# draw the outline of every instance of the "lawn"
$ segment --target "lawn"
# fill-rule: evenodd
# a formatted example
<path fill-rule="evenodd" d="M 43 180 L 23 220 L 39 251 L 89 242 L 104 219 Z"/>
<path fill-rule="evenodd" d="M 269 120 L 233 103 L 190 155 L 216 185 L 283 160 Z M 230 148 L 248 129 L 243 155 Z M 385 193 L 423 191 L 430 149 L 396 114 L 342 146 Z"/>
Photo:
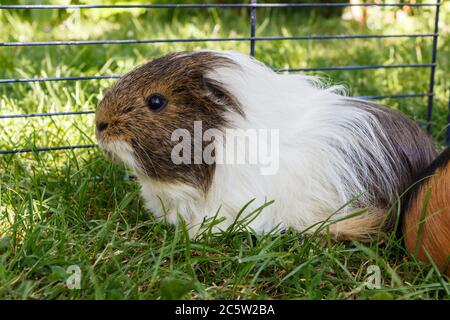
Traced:
<path fill-rule="evenodd" d="M 175 227 L 156 221 L 150 212 L 143 209 L 138 186 L 124 167 L 107 162 L 97 148 L 45 152 L 35 152 L 0 156 L 0 298 L 13 299 L 283 299 L 434 299 L 450 297 L 449 281 L 434 268 L 408 257 L 400 240 L 391 235 L 375 243 L 335 242 L 325 236 L 310 237 L 291 230 L 281 234 L 254 235 L 236 225 L 234 229 L 218 234 L 207 234 L 200 240 L 189 240 L 184 226 Z M 63 10 L 0 10 L 0 42 L 114 39 L 162 39 L 232 37 L 249 37 L 248 9 L 167 10 L 121 9 Z M 249 41 L 229 42 L 134 44 L 33 47 L 0 47 L 0 79 L 19 78 L 108 75 L 121 74 L 152 57 L 177 50 L 210 49 L 249 51 Z M 431 61 L 431 38 L 393 38 L 373 40 L 256 41 L 256 58 L 277 69 L 355 65 L 423 64 Z M 322 15 L 320 9 L 258 9 L 256 36 L 296 35 L 433 33 L 433 8 L 419 8 L 408 14 L 393 16 L 394 9 L 370 8 L 366 25 L 341 19 L 340 15 Z M 2 115 L 12 114 L 95 110 L 103 91 L 115 80 L 104 80 L 15 83 L 0 83 L 0 109 Z M 0 150 L 94 144 L 93 114 L 40 118 L 0 119 Z M 429 68 L 389 69 L 315 72 L 329 82 L 348 85 L 350 95 L 377 95 L 428 92 Z M 433 137 L 439 147 L 443 147 L 447 122 L 450 87 L 450 3 L 445 2 L 441 8 L 440 31 L 433 120 Z M 426 117 L 427 98 L 381 99 L 424 125 Z M 80 289 L 69 289 L 66 284 L 67 267 L 77 265 L 81 273 Z M 381 272 L 381 289 L 367 289 L 370 265 L 377 265 Z"/>

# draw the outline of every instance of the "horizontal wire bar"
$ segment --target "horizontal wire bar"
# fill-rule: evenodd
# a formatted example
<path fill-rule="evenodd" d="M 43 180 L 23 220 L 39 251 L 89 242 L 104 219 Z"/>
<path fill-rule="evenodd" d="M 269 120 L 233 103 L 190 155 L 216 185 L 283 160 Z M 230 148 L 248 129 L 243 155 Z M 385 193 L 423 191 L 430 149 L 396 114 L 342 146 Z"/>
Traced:
<path fill-rule="evenodd" d="M 423 97 L 427 97 L 431 95 L 429 94 L 425 93 L 427 94 L 399 94 L 387 95 L 383 95 L 363 96 L 358 96 L 354 98 L 356 98 L 370 100 L 382 99 L 391 98 L 410 98 Z"/>
<path fill-rule="evenodd" d="M 28 148 L 23 149 L 5 150 L 0 150 L 0 155 L 5 154 L 13 154 L 22 153 L 33 152 L 48 151 L 69 150 L 77 149 L 92 148 L 97 147 L 97 145 L 95 144 L 90 144 L 88 145 L 78 145 L 70 146 L 50 147 L 44 147 L 32 149 L 26 149 Z"/>
<path fill-rule="evenodd" d="M 439 3 L 384 3 L 386 4 L 368 3 L 355 4 L 349 3 L 278 3 L 241 4 L 235 3 L 237 4 L 135 4 L 125 5 L 121 4 L 115 5 L 0 5 L 0 9 L 101 9 L 103 8 L 108 9 L 141 8 L 155 9 L 162 8 L 184 8 L 188 9 L 217 8 L 284 8 L 307 7 L 395 7 L 399 6 L 420 7 L 430 7 L 439 6 Z"/>
<path fill-rule="evenodd" d="M 287 72 L 308 71 L 330 71 L 337 70 L 335 71 L 344 70 L 356 70 L 375 69 L 379 69 L 402 68 L 422 68 L 435 66 L 437 64 L 398 64 L 394 65 L 364 65 L 344 66 L 324 67 L 302 68 L 280 69 L 273 70 L 279 72 Z M 1 84 L 1 79 L 0 82 Z"/>
<path fill-rule="evenodd" d="M 86 111 L 60 112 L 46 113 L 21 114 L 4 115 L 0 115 L 0 119 L 9 119 L 22 118 L 41 117 L 64 116 L 77 115 L 90 114 L 94 114 L 96 110 L 88 110 Z M 353 98 L 365 99 L 369 100 L 374 99 L 397 98 L 408 98 L 421 97 L 430 96 L 430 94 L 395 94 L 393 95 L 386 95 L 364 96 L 356 96 Z"/>
<path fill-rule="evenodd" d="M 406 34 L 374 35 L 329 35 L 307 36 L 293 36 L 289 37 L 277 36 L 253 37 L 212 38 L 172 39 L 147 39 L 139 40 L 135 39 L 123 40 L 95 40 L 73 41 L 54 41 L 32 42 L 1 42 L 0 47 L 11 47 L 34 46 L 46 46 L 69 45 L 84 45 L 117 44 L 133 44 L 156 43 L 182 43 L 203 42 L 252 41 L 268 41 L 291 40 L 317 40 L 340 39 L 368 39 L 391 38 L 409 38 L 432 37 L 437 37 L 439 33 L 427 33 L 423 34 Z"/>
<path fill-rule="evenodd" d="M 395 65 L 366 65 L 344 66 L 324 67 L 302 68 L 280 69 L 274 69 L 275 72 L 279 72 L 316 71 L 350 70 L 380 69 L 389 68 L 416 68 L 431 67 L 437 64 L 397 64 Z M 59 81 L 73 81 L 84 80 L 107 79 L 117 79 L 121 77 L 121 75 L 109 75 L 105 76 L 89 76 L 67 77 L 60 77 L 38 78 L 28 78 L 6 79 L 0 79 L 0 83 L 23 83 L 36 82 Z"/>
<path fill-rule="evenodd" d="M 76 115 L 91 114 L 95 113 L 95 110 L 89 110 L 85 111 L 76 111 L 62 112 L 42 113 L 22 114 L 2 115 L 0 115 L 0 119 L 17 118 L 23 118 L 42 117 L 61 116 Z"/>
<path fill-rule="evenodd" d="M 104 76 L 88 76 L 66 77 L 55 77 L 33 78 L 27 78 L 5 79 L 0 79 L 0 83 L 22 83 L 37 82 L 58 81 L 70 81 L 85 80 L 106 79 L 116 79 L 122 77 L 119 75 L 108 75 Z"/>

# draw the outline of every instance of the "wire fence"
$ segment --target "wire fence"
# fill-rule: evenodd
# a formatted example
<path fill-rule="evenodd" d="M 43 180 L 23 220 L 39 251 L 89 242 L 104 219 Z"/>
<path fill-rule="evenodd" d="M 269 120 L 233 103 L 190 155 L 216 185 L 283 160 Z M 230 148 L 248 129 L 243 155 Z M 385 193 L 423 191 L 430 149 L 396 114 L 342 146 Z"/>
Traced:
<path fill-rule="evenodd" d="M 407 68 L 426 68 L 430 70 L 428 91 L 421 93 L 404 93 L 370 96 L 358 96 L 364 99 L 383 99 L 387 98 L 400 99 L 423 97 L 427 97 L 427 106 L 426 129 L 431 135 L 434 99 L 435 79 L 435 74 L 437 63 L 437 51 L 439 15 L 441 0 L 431 3 L 298 3 L 257 3 L 257 0 L 250 0 L 250 3 L 234 4 L 213 3 L 209 4 L 147 4 L 85 5 L 0 5 L 0 10 L 50 10 L 73 9 L 85 10 L 98 9 L 131 9 L 135 8 L 146 9 L 201 9 L 216 8 L 220 9 L 235 8 L 245 8 L 250 11 L 249 20 L 249 37 L 208 38 L 153 39 L 65 41 L 15 42 L 0 42 L 0 47 L 76 46 L 99 45 L 121 45 L 159 43 L 176 43 L 248 41 L 250 45 L 250 55 L 255 57 L 256 43 L 260 41 L 301 41 L 305 40 L 322 41 L 336 39 L 374 39 L 397 38 L 432 38 L 432 55 L 430 63 L 415 64 L 361 65 L 279 69 L 274 70 L 278 72 L 342 71 L 380 69 Z M 432 33 L 409 34 L 340 35 L 286 36 L 256 36 L 257 18 L 257 11 L 266 8 L 287 8 L 330 7 L 406 7 L 434 7 L 435 12 L 434 19 L 434 29 Z M 120 78 L 120 75 L 96 75 L 94 76 L 62 77 L 17 78 L 0 79 L 0 84 L 58 81 L 84 81 Z M 24 114 L 0 114 L 0 119 L 69 116 L 91 114 L 96 110 L 87 111 L 55 112 Z M 84 145 L 72 145 L 52 147 L 46 147 L 0 150 L 0 154 L 12 154 L 28 152 L 66 150 L 97 147 L 94 143 Z M 447 144 L 450 145 L 450 128 L 447 128 L 446 139 Z M 449 123 L 450 121 L 450 98 L 449 100 Z"/>

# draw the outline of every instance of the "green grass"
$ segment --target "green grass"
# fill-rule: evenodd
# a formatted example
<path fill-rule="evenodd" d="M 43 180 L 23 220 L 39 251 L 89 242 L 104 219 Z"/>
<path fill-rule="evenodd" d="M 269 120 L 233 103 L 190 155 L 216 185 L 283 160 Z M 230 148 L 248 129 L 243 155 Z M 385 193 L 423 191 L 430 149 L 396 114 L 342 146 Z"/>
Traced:
<path fill-rule="evenodd" d="M 334 242 L 326 237 L 309 237 L 290 231 L 280 235 L 255 236 L 246 231 L 206 234 L 202 240 L 190 241 L 183 226 L 176 228 L 157 221 L 142 207 L 137 183 L 127 179 L 126 168 L 108 163 L 97 149 L 0 156 L 0 299 L 154 299 L 158 298 L 327 299 L 433 299 L 449 297 L 448 281 L 433 268 L 408 257 L 399 240 L 393 236 L 372 244 Z M 214 37 L 249 36 L 248 16 L 246 10 L 208 10 L 207 14 L 196 11 L 108 10 L 37 12 L 0 11 L 0 41 L 38 41 L 43 40 Z M 0 78 L 120 74 L 151 57 L 175 50 L 204 48 L 249 51 L 249 42 L 212 43 L 10 48 L 0 47 Z M 366 64 L 429 63 L 431 56 L 430 39 L 257 42 L 257 58 L 276 68 Z M 428 8 L 400 20 L 391 20 L 374 9 L 366 27 L 335 17 L 324 18 L 315 12 L 308 13 L 267 10 L 258 12 L 258 35 L 417 33 L 432 31 L 433 14 Z M 94 81 L 2 84 L 0 88 L 0 110 L 4 114 L 82 110 L 94 109 L 111 80 Z M 25 148 L 94 143 L 92 115 L 25 119 L 0 119 L 0 149 Z M 370 95 L 427 92 L 429 77 L 429 69 L 382 69 L 378 70 L 318 73 L 332 82 L 348 85 L 353 95 Z M 434 116 L 434 139 L 442 146 L 447 120 L 447 102 L 450 86 L 449 80 L 450 30 L 450 6 L 447 2 L 442 7 Z M 382 101 L 420 122 L 426 118 L 426 98 Z M 66 288 L 66 268 L 77 264 L 82 272 L 80 291 Z M 382 289 L 368 290 L 365 285 L 370 264 L 381 267 Z"/>

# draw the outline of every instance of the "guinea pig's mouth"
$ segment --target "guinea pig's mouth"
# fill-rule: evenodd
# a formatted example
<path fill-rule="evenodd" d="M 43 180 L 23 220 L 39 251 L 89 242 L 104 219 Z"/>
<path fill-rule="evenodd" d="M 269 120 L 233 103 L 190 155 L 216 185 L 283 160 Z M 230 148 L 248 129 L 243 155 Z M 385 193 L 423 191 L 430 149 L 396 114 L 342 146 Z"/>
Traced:
<path fill-rule="evenodd" d="M 114 162 L 122 162 L 128 166 L 132 169 L 139 169 L 139 166 L 135 158 L 133 148 L 127 143 L 123 141 L 101 142 L 99 140 L 99 145 L 101 149 L 104 153 L 106 157 L 110 160 Z"/>

